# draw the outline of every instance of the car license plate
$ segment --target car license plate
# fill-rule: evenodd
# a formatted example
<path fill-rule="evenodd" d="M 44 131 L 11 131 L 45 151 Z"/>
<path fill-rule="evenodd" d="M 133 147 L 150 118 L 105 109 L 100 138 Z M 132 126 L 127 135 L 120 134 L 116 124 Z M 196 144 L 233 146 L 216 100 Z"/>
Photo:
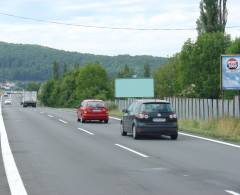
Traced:
<path fill-rule="evenodd" d="M 164 118 L 153 118 L 153 122 L 166 122 L 166 119 Z"/>
<path fill-rule="evenodd" d="M 102 110 L 93 110 L 93 112 L 100 112 Z"/>

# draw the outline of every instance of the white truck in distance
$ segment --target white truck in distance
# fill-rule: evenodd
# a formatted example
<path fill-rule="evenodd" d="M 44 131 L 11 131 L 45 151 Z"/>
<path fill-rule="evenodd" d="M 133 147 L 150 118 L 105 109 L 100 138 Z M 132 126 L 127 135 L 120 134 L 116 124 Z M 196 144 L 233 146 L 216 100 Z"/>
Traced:
<path fill-rule="evenodd" d="M 24 91 L 23 94 L 22 99 L 22 103 L 23 107 L 27 107 L 29 106 L 36 107 L 37 101 L 37 92 L 35 91 Z"/>

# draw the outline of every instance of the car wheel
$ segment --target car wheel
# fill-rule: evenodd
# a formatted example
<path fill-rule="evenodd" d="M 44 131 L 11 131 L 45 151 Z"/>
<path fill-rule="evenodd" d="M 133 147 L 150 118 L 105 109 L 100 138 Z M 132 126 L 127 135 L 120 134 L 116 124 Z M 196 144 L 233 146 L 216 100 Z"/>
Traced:
<path fill-rule="evenodd" d="M 78 118 L 77 117 L 77 121 L 80 122 L 82 120 Z"/>
<path fill-rule="evenodd" d="M 108 123 L 108 120 L 104 120 L 104 123 Z"/>
<path fill-rule="evenodd" d="M 82 118 L 81 117 L 81 122 L 84 123 L 86 122 L 86 120 Z"/>
<path fill-rule="evenodd" d="M 177 140 L 178 136 L 178 134 L 175 134 L 170 136 L 172 140 Z"/>
<path fill-rule="evenodd" d="M 138 139 L 139 137 L 138 133 L 137 133 L 135 125 L 133 125 L 132 128 L 133 135 L 133 139 Z"/>
<path fill-rule="evenodd" d="M 121 134 L 122 136 L 126 136 L 128 134 L 126 133 L 128 132 L 124 131 L 124 127 L 122 121 L 121 124 L 121 128 L 120 126 L 121 130 Z"/>

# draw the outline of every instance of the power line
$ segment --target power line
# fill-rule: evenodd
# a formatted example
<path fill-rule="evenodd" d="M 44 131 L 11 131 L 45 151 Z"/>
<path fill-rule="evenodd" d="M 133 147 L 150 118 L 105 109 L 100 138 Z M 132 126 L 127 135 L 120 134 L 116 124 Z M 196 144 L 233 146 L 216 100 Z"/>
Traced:
<path fill-rule="evenodd" d="M 2 15 L 17 18 L 25 20 L 29 20 L 34 21 L 45 23 L 55 24 L 69 26 L 79 27 L 90 28 L 104 29 L 117 30 L 124 30 L 141 31 L 181 31 L 192 30 L 196 30 L 196 28 L 138 28 L 124 27 L 120 27 L 102 26 L 89 25 L 79 24 L 67 23 L 55 21 L 49 20 L 38 19 L 29 17 L 15 15 L 6 13 L 0 12 L 0 15 Z"/>
<path fill-rule="evenodd" d="M 0 12 L 0 15 L 9 16 L 7 17 L 12 17 L 25 20 L 29 20 L 38 22 L 54 24 L 61 25 L 78 27 L 89 28 L 103 29 L 116 30 L 123 30 L 140 31 L 192 31 L 197 29 L 195 28 L 141 28 L 123 27 L 118 27 L 104 26 L 88 25 L 80 24 L 66 23 L 57 21 L 49 20 L 38 19 L 29 17 L 22 16 Z M 229 26 L 225 28 L 227 28 L 231 29 L 236 28 L 240 28 L 240 26 Z"/>

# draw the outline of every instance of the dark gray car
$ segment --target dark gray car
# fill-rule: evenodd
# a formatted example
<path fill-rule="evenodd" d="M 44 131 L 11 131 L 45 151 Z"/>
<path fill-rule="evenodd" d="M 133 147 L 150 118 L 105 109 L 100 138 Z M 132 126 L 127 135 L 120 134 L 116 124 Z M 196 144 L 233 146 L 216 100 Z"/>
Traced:
<path fill-rule="evenodd" d="M 177 117 L 172 108 L 169 102 L 164 100 L 137 100 L 128 107 L 128 109 L 124 109 L 123 112 L 124 113 L 121 122 L 121 135 L 124 136 L 128 133 L 132 134 L 134 139 L 136 139 L 144 135 L 166 135 L 171 137 L 171 139 L 176 140 L 178 136 L 178 130 Z"/>

